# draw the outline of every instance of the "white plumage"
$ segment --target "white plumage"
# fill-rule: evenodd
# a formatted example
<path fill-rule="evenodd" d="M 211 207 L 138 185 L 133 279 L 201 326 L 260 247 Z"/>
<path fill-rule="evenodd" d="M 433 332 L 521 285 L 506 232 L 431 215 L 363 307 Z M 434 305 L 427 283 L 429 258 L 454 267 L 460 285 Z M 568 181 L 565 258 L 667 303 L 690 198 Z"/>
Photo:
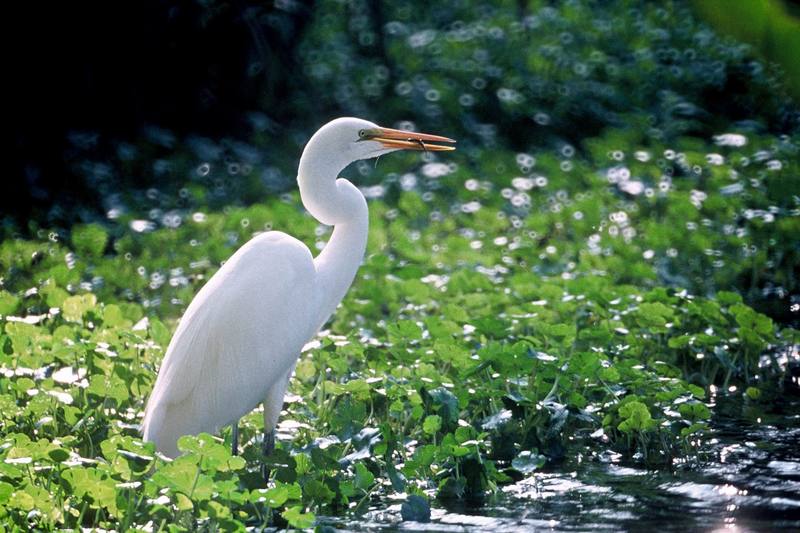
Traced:
<path fill-rule="evenodd" d="M 314 263 L 308 249 L 293 237 L 277 232 L 270 232 L 254 238 L 234 254 L 198 294 L 185 313 L 171 343 L 150 398 L 144 424 L 144 438 L 155 442 L 158 449 L 168 456 L 177 456 L 176 442 L 179 436 L 205 431 L 213 432 L 245 415 L 277 388 L 282 398 L 286 376 L 295 362 L 287 354 L 296 355 L 314 333 L 307 319 L 313 308 Z M 281 307 L 275 306 L 273 302 L 285 302 Z"/>
<path fill-rule="evenodd" d="M 222 427 L 236 422 L 263 401 L 265 432 L 271 433 L 279 415 L 288 381 L 303 345 L 311 339 L 335 309 L 348 290 L 364 254 L 368 227 L 368 210 L 363 195 L 348 181 L 336 177 L 351 162 L 401 149 L 449 150 L 453 147 L 427 144 L 426 141 L 454 142 L 443 137 L 382 128 L 361 119 L 341 118 L 324 125 L 309 141 L 300 160 L 298 179 L 303 204 L 318 221 L 335 226 L 331 239 L 316 259 L 302 242 L 284 233 L 273 231 L 256 236 L 238 250 L 202 288 L 187 309 L 169 345 L 147 406 L 143 423 L 143 439 L 154 442 L 161 453 L 171 457 L 178 456 L 177 439 L 183 435 L 217 431 Z"/>

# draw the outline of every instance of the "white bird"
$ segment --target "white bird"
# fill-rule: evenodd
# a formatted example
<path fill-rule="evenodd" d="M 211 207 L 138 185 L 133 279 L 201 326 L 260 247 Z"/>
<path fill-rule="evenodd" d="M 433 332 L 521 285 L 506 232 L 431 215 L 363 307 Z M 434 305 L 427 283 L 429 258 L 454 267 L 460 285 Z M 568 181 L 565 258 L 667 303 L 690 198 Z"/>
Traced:
<path fill-rule="evenodd" d="M 143 439 L 154 442 L 159 451 L 170 458 L 178 456 L 177 440 L 184 435 L 215 433 L 228 424 L 233 426 L 233 447 L 236 454 L 238 420 L 263 401 L 264 407 L 264 453 L 270 453 L 274 444 L 274 432 L 289 380 L 303 346 L 312 339 L 334 311 L 350 287 L 365 252 L 368 229 L 368 208 L 363 194 L 350 181 L 336 177 L 350 163 L 400 150 L 446 151 L 455 147 L 428 142 L 456 142 L 445 137 L 379 127 L 371 122 L 355 118 L 338 118 L 321 127 L 308 142 L 300 159 L 297 179 L 303 206 L 321 223 L 335 226 L 331 238 L 316 259 L 302 242 L 282 232 L 272 231 L 258 235 L 245 244 L 217 271 L 189 304 L 169 345 L 144 414 Z"/>

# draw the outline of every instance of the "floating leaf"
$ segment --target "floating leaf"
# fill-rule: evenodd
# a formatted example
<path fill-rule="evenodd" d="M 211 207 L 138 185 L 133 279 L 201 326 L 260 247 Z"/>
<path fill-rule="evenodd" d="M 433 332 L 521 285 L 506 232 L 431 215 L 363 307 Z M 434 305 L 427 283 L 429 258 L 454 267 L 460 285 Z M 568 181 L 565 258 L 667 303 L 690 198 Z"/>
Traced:
<path fill-rule="evenodd" d="M 512 467 L 526 475 L 531 473 L 541 468 L 545 464 L 546 460 L 544 456 L 532 451 L 525 450 L 519 453 L 519 455 L 512 460 Z"/>
<path fill-rule="evenodd" d="M 375 481 L 375 476 L 366 467 L 362 462 L 355 463 L 355 485 L 357 488 L 365 491 L 369 489 Z"/>
<path fill-rule="evenodd" d="M 295 506 L 282 511 L 281 516 L 288 522 L 291 527 L 299 529 L 306 529 L 312 527 L 316 519 L 314 514 L 310 512 L 306 513 L 302 513 L 303 508 L 299 506 Z"/>
<path fill-rule="evenodd" d="M 619 414 L 624 420 L 618 425 L 618 429 L 624 433 L 629 433 L 637 431 L 646 431 L 654 427 L 655 423 L 646 405 L 638 401 L 630 401 L 619 407 Z"/>
<path fill-rule="evenodd" d="M 428 503 L 427 499 L 419 495 L 413 494 L 408 496 L 401 506 L 401 516 L 403 521 L 411 521 L 423 523 L 430 522 L 431 514 L 430 504 Z"/>
<path fill-rule="evenodd" d="M 423 425 L 423 431 L 430 435 L 434 435 L 441 429 L 442 425 L 442 420 L 440 416 L 436 415 L 430 415 L 425 418 Z"/>
<path fill-rule="evenodd" d="M 71 296 L 64 300 L 62 310 L 64 317 L 68 320 L 75 322 L 80 322 L 85 314 L 96 307 L 97 299 L 95 295 L 91 293 L 86 294 Z"/>

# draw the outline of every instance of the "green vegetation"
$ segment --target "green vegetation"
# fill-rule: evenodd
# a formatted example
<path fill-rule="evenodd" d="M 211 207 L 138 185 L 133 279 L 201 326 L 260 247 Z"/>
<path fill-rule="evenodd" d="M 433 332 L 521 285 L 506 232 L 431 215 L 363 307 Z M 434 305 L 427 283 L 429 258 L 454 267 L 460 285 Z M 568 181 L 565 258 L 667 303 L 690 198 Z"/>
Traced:
<path fill-rule="evenodd" d="M 794 3 L 781 0 L 745 0 L 732 3 L 728 3 L 717 0 L 704 1 L 694 0 L 693 6 L 700 16 L 712 23 L 720 32 L 724 32 L 752 45 L 766 58 L 779 64 L 786 74 L 786 81 L 796 99 L 800 95 L 800 64 L 795 60 L 800 50 L 800 8 Z"/>
<path fill-rule="evenodd" d="M 459 151 L 445 156 L 398 154 L 354 165 L 346 174 L 373 196 L 367 258 L 341 308 L 297 364 L 271 465 L 272 481 L 266 486 L 259 470 L 261 415 L 253 413 L 241 421 L 243 456 L 229 455 L 229 435 L 186 437 L 179 444 L 185 455 L 172 462 L 161 460 L 137 432 L 142 410 L 176 321 L 197 290 L 233 251 L 256 233 L 271 229 L 289 232 L 313 247 L 330 232 L 303 212 L 297 193 L 276 194 L 273 177 L 293 175 L 298 146 L 270 162 L 203 158 L 185 146 L 153 166 L 145 145 L 134 168 L 150 165 L 167 177 L 157 190 L 109 193 L 110 217 L 59 230 L 32 221 L 23 238 L 7 223 L 0 247 L 0 521 L 27 530 L 77 527 L 240 530 L 247 526 L 312 527 L 316 514 L 360 513 L 374 499 L 397 493 L 413 494 L 402 507 L 404 519 L 427 520 L 430 498 L 480 503 L 498 487 L 558 463 L 577 450 L 594 459 L 610 451 L 653 467 L 703 459 L 714 414 L 709 391 L 725 389 L 755 402 L 771 398 L 783 380 L 782 351 L 800 341 L 787 295 L 798 294 L 800 214 L 800 138 L 794 129 L 779 133 L 793 109 L 768 78 L 745 76 L 736 102 L 702 100 L 714 86 L 719 92 L 747 53 L 707 32 L 706 45 L 688 48 L 698 36 L 685 8 L 598 9 L 568 2 L 562 10 L 530 8 L 540 22 L 523 31 L 513 8 L 484 11 L 485 33 L 458 44 L 439 32 L 414 40 L 419 31 L 444 26 L 443 15 L 430 6 L 412 15 L 393 5 L 384 16 L 415 27 L 383 44 L 394 62 L 383 82 L 371 63 L 347 61 L 361 53 L 346 41 L 314 52 L 321 86 L 339 86 L 337 76 L 354 77 L 343 108 L 374 120 L 415 113 L 428 130 L 460 138 Z M 341 23 L 345 40 L 366 30 L 324 6 L 304 46 L 317 48 Z M 478 73 L 433 62 L 445 51 L 485 73 L 485 90 L 476 88 Z M 612 92 L 590 87 L 573 55 L 585 56 L 587 70 Z M 381 104 L 368 80 L 379 80 L 377 94 L 399 93 Z M 604 31 L 599 10 L 624 34 Z M 677 52 L 676 58 L 661 59 L 658 42 Z M 750 123 L 738 123 L 742 109 L 751 109 Z M 756 112 L 745 105 L 750 98 L 763 103 Z M 552 38 L 563 47 L 548 56 Z M 604 93 L 604 108 L 591 105 Z M 653 45 L 652 53 L 629 53 Z"/>

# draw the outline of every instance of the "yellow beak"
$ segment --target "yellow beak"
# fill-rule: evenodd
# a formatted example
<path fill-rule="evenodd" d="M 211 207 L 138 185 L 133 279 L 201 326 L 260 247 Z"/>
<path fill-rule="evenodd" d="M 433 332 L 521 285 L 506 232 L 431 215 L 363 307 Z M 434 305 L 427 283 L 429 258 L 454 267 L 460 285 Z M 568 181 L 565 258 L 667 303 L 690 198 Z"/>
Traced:
<path fill-rule="evenodd" d="M 368 139 L 379 142 L 384 146 L 388 148 L 395 148 L 408 150 L 433 151 L 449 151 L 456 150 L 454 146 L 430 144 L 436 142 L 451 143 L 455 143 L 455 140 L 442 136 L 385 128 L 378 128 L 369 132 Z"/>

